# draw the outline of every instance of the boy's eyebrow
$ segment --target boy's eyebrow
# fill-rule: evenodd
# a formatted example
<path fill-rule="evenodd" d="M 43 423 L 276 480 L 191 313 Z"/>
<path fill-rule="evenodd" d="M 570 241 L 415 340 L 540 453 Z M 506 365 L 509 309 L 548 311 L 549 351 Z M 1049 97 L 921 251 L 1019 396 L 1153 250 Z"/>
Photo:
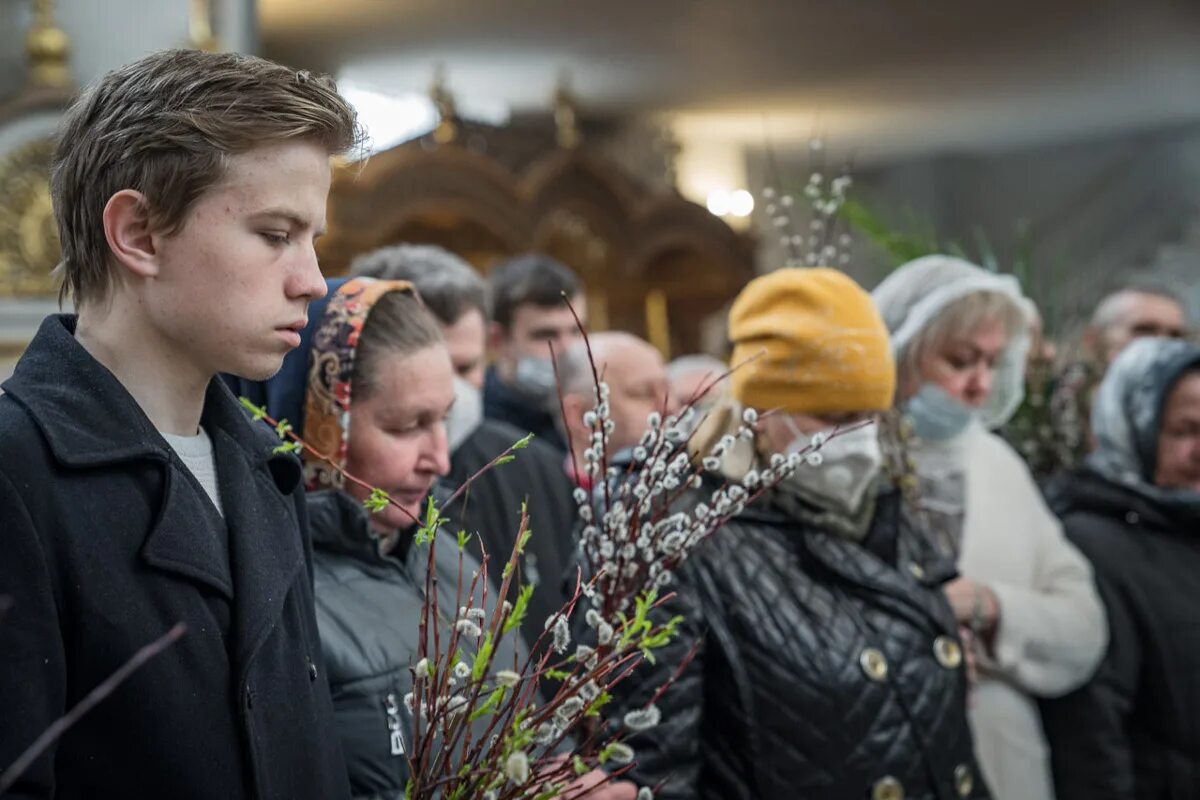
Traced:
<path fill-rule="evenodd" d="M 296 212 L 285 208 L 270 208 L 255 213 L 251 216 L 258 218 L 265 217 L 271 217 L 285 220 L 291 225 L 296 228 L 305 229 L 312 227 L 309 222 Z M 314 237 L 319 237 L 325 234 L 326 230 L 324 222 L 314 230 Z"/>

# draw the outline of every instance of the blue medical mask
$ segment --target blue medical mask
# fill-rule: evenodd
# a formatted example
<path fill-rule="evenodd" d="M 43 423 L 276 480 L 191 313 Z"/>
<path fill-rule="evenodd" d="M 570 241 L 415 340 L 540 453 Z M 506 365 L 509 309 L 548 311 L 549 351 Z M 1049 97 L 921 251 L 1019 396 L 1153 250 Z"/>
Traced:
<path fill-rule="evenodd" d="M 527 356 L 519 359 L 516 364 L 513 376 L 512 385 L 532 400 L 548 403 L 555 397 L 557 386 L 553 363 L 549 357 L 535 357 Z"/>
<path fill-rule="evenodd" d="M 905 415 L 912 422 L 916 436 L 924 441 L 937 442 L 947 441 L 954 438 L 963 432 L 977 416 L 977 412 L 954 398 L 938 385 L 925 382 L 915 396 L 909 399 L 903 409 Z"/>

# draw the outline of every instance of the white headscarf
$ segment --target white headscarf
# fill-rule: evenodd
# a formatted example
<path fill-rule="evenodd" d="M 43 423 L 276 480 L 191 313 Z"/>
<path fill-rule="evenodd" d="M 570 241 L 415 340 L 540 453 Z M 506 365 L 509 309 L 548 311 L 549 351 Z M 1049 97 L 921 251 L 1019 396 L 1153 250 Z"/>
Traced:
<path fill-rule="evenodd" d="M 872 296 L 891 335 L 892 349 L 898 363 L 919 333 L 929 325 L 952 303 L 976 292 L 993 292 L 1009 297 L 1020 310 L 1027 321 L 1032 322 L 1032 303 L 1023 295 L 1018 280 L 1013 276 L 993 273 L 960 258 L 944 255 L 930 255 L 909 262 L 892 273 L 873 291 Z M 1012 335 L 996 366 L 992 390 L 987 403 L 980 411 L 979 420 L 988 430 L 1000 427 L 1009 420 L 1023 399 L 1025 363 L 1030 343 L 1030 325 L 1026 326 Z"/>

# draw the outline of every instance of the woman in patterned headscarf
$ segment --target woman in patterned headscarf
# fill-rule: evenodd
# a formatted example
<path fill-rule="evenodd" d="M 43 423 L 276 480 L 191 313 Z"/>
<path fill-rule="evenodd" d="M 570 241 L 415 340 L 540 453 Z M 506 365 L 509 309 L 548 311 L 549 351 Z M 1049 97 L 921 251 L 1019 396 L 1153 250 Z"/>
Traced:
<path fill-rule="evenodd" d="M 318 624 L 337 722 L 354 797 L 402 797 L 408 775 L 406 740 L 413 719 L 403 697 L 412 691 L 410 667 L 417 660 L 419 624 L 428 558 L 413 542 L 417 522 L 439 476 L 449 470 L 444 420 L 453 401 L 453 370 L 439 326 L 405 282 L 355 278 L 335 288 L 320 318 L 313 320 L 302 434 L 311 447 L 331 458 L 332 464 L 309 457 L 304 463 L 314 555 L 314 581 Z M 436 550 L 440 606 L 454 607 L 459 552 L 448 541 Z M 383 488 L 397 503 L 372 516 L 362 505 L 370 491 L 344 477 L 342 468 L 372 487 Z M 467 561 L 468 575 L 477 566 Z"/>
<path fill-rule="evenodd" d="M 1080 471 L 1056 482 L 1050 489 L 1054 509 L 1061 514 L 1068 537 L 1091 559 L 1109 614 L 1113 641 L 1094 679 L 1081 690 L 1044 706 L 1044 719 L 1051 746 L 1058 800 L 1200 798 L 1200 616 L 1200 537 L 1200 348 L 1180 340 L 1148 338 L 1135 341 L 1115 360 L 1097 394 L 1092 419 L 1098 447 Z"/>
<path fill-rule="evenodd" d="M 439 478 L 450 470 L 445 421 L 455 400 L 453 367 L 440 324 L 419 300 L 409 283 L 357 277 L 337 287 L 313 332 L 306 390 L 303 433 L 307 443 L 334 463 L 309 458 L 305 464 L 314 555 L 317 617 L 337 723 L 355 797 L 401 799 L 409 774 L 405 750 L 413 716 L 404 699 L 412 690 L 412 666 L 416 661 L 429 553 L 413 541 Z M 435 551 L 439 607 L 484 606 L 482 586 L 472 598 L 457 598 L 460 564 L 467 582 L 480 566 L 449 537 Z M 515 670 L 521 645 L 508 636 L 496 642 L 494 664 Z M 616 782 L 590 795 L 598 800 L 630 800 L 637 789 L 627 782 Z M 363 508 L 372 491 L 369 487 L 384 489 L 395 503 L 372 515 Z M 486 733 L 488 718 L 477 721 L 479 737 Z"/>

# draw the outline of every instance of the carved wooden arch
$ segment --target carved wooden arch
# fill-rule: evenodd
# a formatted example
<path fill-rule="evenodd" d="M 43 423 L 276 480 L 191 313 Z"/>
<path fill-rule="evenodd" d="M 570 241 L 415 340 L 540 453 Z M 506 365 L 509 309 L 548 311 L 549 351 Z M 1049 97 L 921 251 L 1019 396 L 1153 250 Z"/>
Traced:
<path fill-rule="evenodd" d="M 519 141 L 504 136 L 516 131 L 498 131 L 487 143 L 489 156 L 454 144 L 435 146 L 417 140 L 338 171 L 330 196 L 329 235 L 321 239 L 322 268 L 329 274 L 341 274 L 355 256 L 382 246 L 404 242 L 438 244 L 466 258 L 485 274 L 496 261 L 524 252 L 542 252 L 557 258 L 578 272 L 586 282 L 593 329 L 618 328 L 648 337 L 667 354 L 698 350 L 700 321 L 731 300 L 753 273 L 753 244 L 702 208 L 671 191 L 653 190 L 607 158 L 588 148 L 538 150 L 526 136 Z"/>
<path fill-rule="evenodd" d="M 751 242 L 698 205 L 669 198 L 655 198 L 642 206 L 636 220 L 638 246 L 630 258 L 637 284 L 643 289 L 646 336 L 666 355 L 673 356 L 706 351 L 719 352 L 724 346 L 724 317 L 729 303 L 754 275 L 753 247 Z M 711 334 L 714 327 L 718 334 L 715 345 Z"/>
<path fill-rule="evenodd" d="M 651 199 L 641 205 L 635 218 L 635 247 L 630 255 L 631 265 L 635 274 L 642 276 L 662 253 L 680 249 L 701 251 L 716 264 L 722 265 L 718 276 L 739 287 L 754 276 L 754 255 L 752 242 L 700 206 L 673 195 Z"/>
<path fill-rule="evenodd" d="M 593 293 L 593 311 L 606 319 L 605 301 L 599 292 L 615 275 L 631 275 L 629 256 L 635 245 L 633 215 L 640 200 L 636 187 L 617 166 L 584 150 L 555 150 L 534 162 L 523 175 L 522 186 L 535 227 L 533 249 L 556 257 L 572 265 L 588 285 L 597 288 Z"/>
<path fill-rule="evenodd" d="M 512 173 L 489 158 L 458 147 L 425 148 L 416 145 L 393 148 L 364 162 L 339 167 L 331 188 L 329 206 L 329 234 L 321 240 L 320 251 L 323 271 L 331 275 L 344 273 L 355 256 L 382 246 L 413 240 L 409 233 L 430 233 L 429 228 L 448 231 L 448 241 L 435 242 L 456 251 L 462 248 L 453 246 L 469 227 L 491 239 L 491 247 L 511 254 L 529 249 L 533 238 L 533 230 L 519 183 Z"/>

